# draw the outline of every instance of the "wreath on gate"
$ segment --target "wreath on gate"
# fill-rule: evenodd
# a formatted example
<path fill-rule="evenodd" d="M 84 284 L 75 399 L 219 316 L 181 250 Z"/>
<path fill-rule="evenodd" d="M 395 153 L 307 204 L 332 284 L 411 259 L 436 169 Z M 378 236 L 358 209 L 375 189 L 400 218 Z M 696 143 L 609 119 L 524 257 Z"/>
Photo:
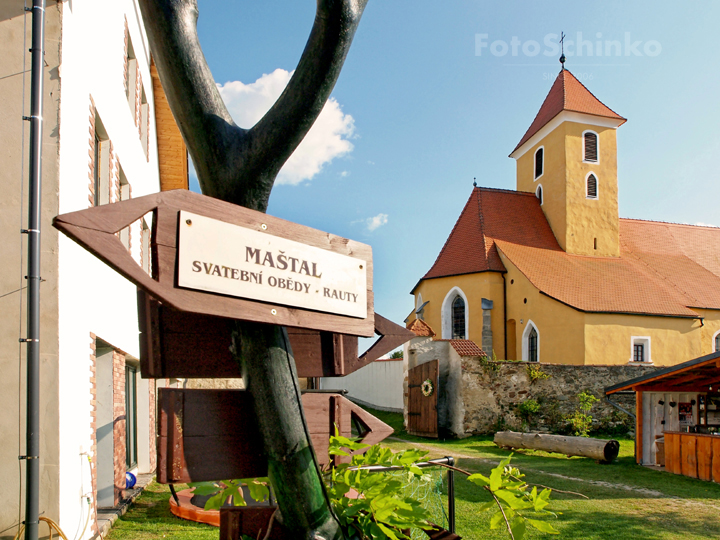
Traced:
<path fill-rule="evenodd" d="M 434 391 L 434 385 L 431 379 L 427 379 L 422 383 L 421 388 L 422 394 L 426 397 L 428 397 L 432 395 Z"/>

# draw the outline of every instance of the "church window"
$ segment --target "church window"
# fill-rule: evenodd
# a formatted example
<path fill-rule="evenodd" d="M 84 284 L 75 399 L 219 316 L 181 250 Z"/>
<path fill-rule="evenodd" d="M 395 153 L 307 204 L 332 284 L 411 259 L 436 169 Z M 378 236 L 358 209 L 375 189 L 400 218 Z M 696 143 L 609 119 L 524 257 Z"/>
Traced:
<path fill-rule="evenodd" d="M 596 176 L 592 173 L 588 175 L 586 182 L 586 197 L 589 199 L 598 199 L 598 184 Z"/>
<path fill-rule="evenodd" d="M 718 332 L 714 337 L 714 352 L 720 352 L 720 332 Z"/>
<path fill-rule="evenodd" d="M 453 302 L 452 307 L 452 339 L 466 339 L 465 332 L 465 303 L 462 297 L 457 296 Z"/>
<path fill-rule="evenodd" d="M 538 198 L 541 205 L 543 204 L 543 190 L 542 185 L 539 185 L 536 190 L 536 197 Z"/>
<path fill-rule="evenodd" d="M 538 336 L 536 328 L 532 327 L 528 336 L 528 361 L 533 362 L 538 362 Z"/>
<path fill-rule="evenodd" d="M 594 163 L 598 162 L 598 137 L 596 133 L 588 131 L 584 133 L 583 137 L 584 141 L 584 161 Z"/>
<path fill-rule="evenodd" d="M 539 362 L 540 333 L 532 320 L 528 320 L 522 336 L 522 360 L 529 362 Z M 522 318 L 520 323 L 522 324 Z"/>
<path fill-rule="evenodd" d="M 543 175 L 544 169 L 544 148 L 540 147 L 535 154 L 535 165 L 534 178 L 536 179 Z"/>

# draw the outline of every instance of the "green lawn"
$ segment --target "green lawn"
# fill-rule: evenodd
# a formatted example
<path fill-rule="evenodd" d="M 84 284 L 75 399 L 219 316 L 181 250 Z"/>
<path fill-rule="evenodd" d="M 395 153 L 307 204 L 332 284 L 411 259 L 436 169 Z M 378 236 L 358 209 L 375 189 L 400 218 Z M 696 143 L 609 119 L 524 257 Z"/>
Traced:
<path fill-rule="evenodd" d="M 512 463 L 526 474 L 526 481 L 566 491 L 579 492 L 591 498 L 587 500 L 569 494 L 553 493 L 554 508 L 563 513 L 552 523 L 561 533 L 560 538 L 596 540 L 671 540 L 720 539 L 720 485 L 679 476 L 638 466 L 633 461 L 633 440 L 621 440 L 620 458 L 612 465 L 600 465 L 589 459 L 534 451 L 515 451 Z M 169 514 L 169 491 L 163 486 L 152 483 L 126 515 L 119 519 L 109 535 L 109 540 L 140 539 L 217 539 L 219 531 L 215 528 L 183 521 Z M 411 437 L 401 430 L 401 415 L 370 411 L 396 429 L 395 437 L 387 441 L 387 445 L 397 450 L 418 445 L 431 451 L 431 457 L 455 456 L 457 466 L 471 472 L 488 473 L 492 466 L 510 453 L 495 447 L 491 437 L 473 437 L 463 440 L 441 441 Z M 456 531 L 466 539 L 505 539 L 508 535 L 502 530 L 489 531 L 488 524 L 491 513 L 477 514 L 477 507 L 489 499 L 485 491 L 471 484 L 456 473 Z M 534 539 L 558 538 L 531 530 L 525 537 Z"/>

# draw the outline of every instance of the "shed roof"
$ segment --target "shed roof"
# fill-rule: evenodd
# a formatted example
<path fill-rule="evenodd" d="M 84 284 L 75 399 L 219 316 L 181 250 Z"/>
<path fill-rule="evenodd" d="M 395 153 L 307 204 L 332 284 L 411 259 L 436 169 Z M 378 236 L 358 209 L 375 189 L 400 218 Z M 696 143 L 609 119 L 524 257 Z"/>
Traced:
<path fill-rule="evenodd" d="M 674 392 L 693 391 L 703 392 L 711 390 L 710 386 L 720 384 L 720 351 L 673 366 L 666 368 L 604 388 L 607 395 L 626 390 L 644 391 Z"/>

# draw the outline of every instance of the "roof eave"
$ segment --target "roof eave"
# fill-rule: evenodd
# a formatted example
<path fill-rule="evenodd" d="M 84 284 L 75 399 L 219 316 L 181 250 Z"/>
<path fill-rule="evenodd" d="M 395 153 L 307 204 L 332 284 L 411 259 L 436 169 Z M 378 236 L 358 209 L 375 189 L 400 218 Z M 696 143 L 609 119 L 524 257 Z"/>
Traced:
<path fill-rule="evenodd" d="M 615 129 L 624 124 L 628 120 L 621 117 L 614 117 L 604 116 L 569 110 L 562 110 L 547 122 L 531 136 L 528 140 L 521 144 L 519 143 L 509 156 L 514 159 L 518 159 L 556 128 L 562 123 L 566 121 L 588 124 Z"/>

